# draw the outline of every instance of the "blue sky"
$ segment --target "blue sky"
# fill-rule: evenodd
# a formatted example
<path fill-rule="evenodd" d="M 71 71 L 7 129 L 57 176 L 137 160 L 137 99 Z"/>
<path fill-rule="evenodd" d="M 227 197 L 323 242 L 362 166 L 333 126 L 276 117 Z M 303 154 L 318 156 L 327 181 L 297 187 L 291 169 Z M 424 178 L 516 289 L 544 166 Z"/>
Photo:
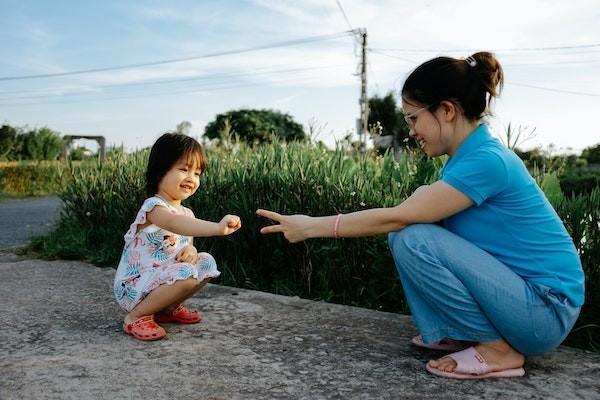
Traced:
<path fill-rule="evenodd" d="M 398 92 L 406 75 L 421 62 L 438 55 L 466 57 L 476 50 L 494 50 L 505 69 L 506 86 L 495 107 L 496 117 L 491 120 L 492 129 L 500 136 L 510 122 L 527 132 L 535 128 L 535 137 L 522 144 L 524 148 L 554 144 L 556 148 L 578 150 L 600 142 L 600 128 L 596 122 L 600 109 L 600 1 L 477 1 L 473 0 L 445 1 L 339 0 L 348 21 L 344 17 L 336 0 L 158 1 L 26 1 L 0 0 L 2 23 L 0 27 L 0 78 L 57 73 L 191 57 L 343 32 L 351 27 L 368 29 L 368 95 L 384 95 L 390 90 Z M 199 136 L 216 114 L 243 107 L 277 109 L 291 114 L 300 124 L 317 126 L 320 139 L 330 144 L 354 130 L 359 111 L 358 48 L 350 34 L 333 39 L 258 51 L 153 66 L 38 79 L 0 80 L 0 121 L 18 126 L 49 127 L 64 134 L 105 135 L 109 144 L 123 144 L 129 149 L 148 146 L 161 134 L 184 120 L 192 122 L 192 135 Z"/>

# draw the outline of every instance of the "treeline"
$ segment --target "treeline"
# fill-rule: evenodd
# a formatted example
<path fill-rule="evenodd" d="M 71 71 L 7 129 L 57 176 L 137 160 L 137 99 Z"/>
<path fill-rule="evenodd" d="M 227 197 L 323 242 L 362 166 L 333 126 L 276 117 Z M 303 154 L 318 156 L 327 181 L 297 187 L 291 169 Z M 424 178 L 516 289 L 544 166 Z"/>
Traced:
<path fill-rule="evenodd" d="M 532 171 L 538 170 L 543 173 L 554 173 L 560 181 L 560 187 L 563 193 L 568 196 L 575 195 L 587 194 L 591 193 L 593 189 L 600 186 L 600 144 L 585 148 L 580 154 L 560 155 L 553 155 L 551 150 L 545 151 L 540 148 L 535 148 L 528 151 L 522 151 L 517 148 L 513 150 L 524 162 L 527 167 Z"/>
<path fill-rule="evenodd" d="M 3 124 L 0 129 L 0 161 L 41 160 L 56 160 L 65 149 L 66 143 L 61 137 L 59 133 L 46 127 L 33 129 L 18 127 L 14 127 L 7 124 Z"/>
<path fill-rule="evenodd" d="M 534 130 L 528 132 L 520 127 L 514 128 L 509 124 L 502 141 L 520 157 L 533 174 L 538 170 L 543 173 L 554 173 L 559 180 L 562 191 L 567 195 L 589 193 L 600 184 L 600 144 L 585 148 L 581 154 L 563 155 L 553 154 L 553 149 L 544 150 L 539 148 L 527 151 L 521 151 L 518 147 L 532 135 Z M 311 135 L 306 135 L 302 126 L 288 114 L 273 110 L 240 109 L 219 114 L 206 127 L 203 133 L 203 141 L 225 143 L 233 138 L 254 145 L 271 141 L 274 137 L 287 142 L 309 140 Z M 67 141 L 63 139 L 59 133 L 46 127 L 35 129 L 16 127 L 5 124 L 0 128 L 0 161 L 41 160 L 56 160 L 63 154 L 68 154 L 69 160 L 83 160 L 92 156 L 90 151 L 82 147 L 66 149 Z M 374 97 L 369 100 L 370 113 L 369 122 L 374 149 L 367 152 L 383 154 L 387 151 L 393 151 L 397 156 L 405 151 L 414 152 L 417 146 L 408 136 L 408 128 L 404 120 L 404 114 L 391 93 L 384 97 Z M 359 151 L 363 144 L 353 142 L 349 136 L 341 143 L 348 142 L 348 151 Z M 176 127 L 175 131 L 186 134 L 191 130 L 191 123 L 184 121 Z"/>
<path fill-rule="evenodd" d="M 205 140 L 219 142 L 235 138 L 245 142 L 257 144 L 271 141 L 274 137 L 286 141 L 301 141 L 307 138 L 302 125 L 294 121 L 291 115 L 273 110 L 239 109 L 219 114 L 206 127 L 203 135 Z M 67 149 L 68 141 L 63 138 L 60 133 L 46 127 L 35 129 L 24 127 L 14 127 L 5 122 L 0 129 L 0 161 L 45 160 L 56 160 L 62 155 L 68 153 L 68 158 L 72 160 L 80 160 L 92 157 L 91 151 L 81 147 Z M 191 123 L 183 120 L 173 131 L 185 134 L 189 134 Z M 119 148 L 111 148 L 107 151 L 123 150 Z"/>

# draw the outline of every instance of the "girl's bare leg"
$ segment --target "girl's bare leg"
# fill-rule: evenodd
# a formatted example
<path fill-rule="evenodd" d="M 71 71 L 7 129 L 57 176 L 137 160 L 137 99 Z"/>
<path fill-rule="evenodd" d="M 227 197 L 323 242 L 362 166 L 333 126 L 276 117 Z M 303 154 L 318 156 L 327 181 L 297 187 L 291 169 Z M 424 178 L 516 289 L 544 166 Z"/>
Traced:
<path fill-rule="evenodd" d="M 170 285 L 162 285 L 155 289 L 149 294 L 126 315 L 124 322 L 128 324 L 143 316 L 152 315 L 170 306 L 176 305 L 188 298 L 203 287 L 209 281 L 207 280 L 200 282 L 194 278 L 189 278 L 185 280 L 180 280 Z"/>
<path fill-rule="evenodd" d="M 174 310 L 178 305 L 182 303 L 189 298 L 199 291 L 209 282 L 211 278 L 207 278 L 202 281 L 198 283 L 198 286 L 193 288 L 188 292 L 181 298 L 177 299 L 172 303 L 170 305 L 159 311 L 159 313 L 163 313 L 167 314 Z"/>

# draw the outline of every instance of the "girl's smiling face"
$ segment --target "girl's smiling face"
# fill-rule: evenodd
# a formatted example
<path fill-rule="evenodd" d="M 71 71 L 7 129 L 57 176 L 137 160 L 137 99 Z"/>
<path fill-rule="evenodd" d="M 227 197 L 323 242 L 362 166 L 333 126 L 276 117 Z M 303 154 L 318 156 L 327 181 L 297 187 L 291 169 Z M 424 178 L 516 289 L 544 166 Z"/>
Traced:
<path fill-rule="evenodd" d="M 188 198 L 195 193 L 199 186 L 201 171 L 198 160 L 192 156 L 184 156 L 177 161 L 159 182 L 158 187 L 158 194 L 167 201 L 173 201 L 178 204 L 183 200 Z"/>

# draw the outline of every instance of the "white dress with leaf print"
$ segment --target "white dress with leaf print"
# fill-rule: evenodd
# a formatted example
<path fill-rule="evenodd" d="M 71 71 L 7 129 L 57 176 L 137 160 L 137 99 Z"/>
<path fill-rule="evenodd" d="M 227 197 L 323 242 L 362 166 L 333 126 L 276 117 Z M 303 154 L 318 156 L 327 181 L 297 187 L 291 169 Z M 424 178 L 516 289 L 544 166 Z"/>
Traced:
<path fill-rule="evenodd" d="M 200 281 L 220 275 L 213 257 L 207 253 L 198 253 L 198 260 L 196 264 L 181 262 L 175 260 L 176 255 L 186 246 L 192 243 L 192 237 L 176 234 L 152 224 L 138 231 L 138 226 L 147 222 L 146 214 L 158 205 L 163 206 L 176 215 L 177 209 L 159 197 L 155 196 L 145 200 L 129 230 L 124 236 L 125 245 L 116 274 L 114 284 L 114 293 L 118 303 L 129 313 L 141 300 L 153 290 L 163 284 L 172 284 L 179 280 L 184 280 L 192 277 Z M 193 212 L 187 208 L 182 207 L 186 215 L 193 217 Z"/>

